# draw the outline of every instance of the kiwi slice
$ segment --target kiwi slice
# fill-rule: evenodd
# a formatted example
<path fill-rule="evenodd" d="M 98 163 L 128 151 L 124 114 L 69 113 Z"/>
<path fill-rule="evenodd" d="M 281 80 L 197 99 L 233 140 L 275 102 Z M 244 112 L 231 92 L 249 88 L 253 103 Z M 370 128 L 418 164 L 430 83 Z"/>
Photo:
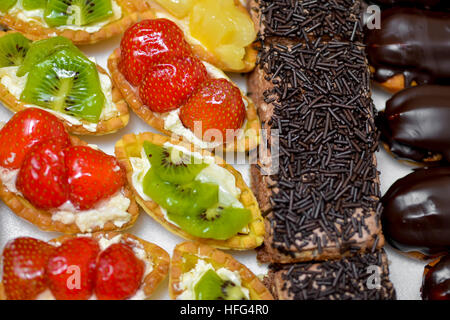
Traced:
<path fill-rule="evenodd" d="M 194 287 L 194 291 L 196 296 L 196 300 L 247 300 L 241 288 L 231 281 L 223 280 L 215 271 L 210 269 L 204 274 Z"/>
<path fill-rule="evenodd" d="M 22 0 L 22 5 L 25 10 L 29 10 L 42 9 L 46 7 L 47 0 Z"/>
<path fill-rule="evenodd" d="M 52 38 L 36 41 L 32 43 L 24 60 L 22 65 L 17 72 L 17 76 L 21 77 L 27 73 L 36 65 L 41 62 L 54 53 L 60 50 L 65 48 L 83 56 L 82 52 L 68 39 L 61 36 L 52 37 Z"/>
<path fill-rule="evenodd" d="M 82 26 L 104 20 L 113 15 L 112 2 L 111 0 L 48 0 L 44 14 L 44 19 L 50 27 L 54 27 L 64 25 L 75 25 Z"/>
<path fill-rule="evenodd" d="M 11 33 L 0 37 L 0 68 L 5 67 L 15 66 L 19 66 L 22 64 L 29 49 L 31 41 L 26 38 L 20 33 Z"/>
<path fill-rule="evenodd" d="M 5 13 L 17 3 L 17 0 L 1 0 L 0 3 L 0 11 L 4 13 Z"/>
<path fill-rule="evenodd" d="M 196 237 L 203 238 L 221 240 L 226 240 L 231 238 L 244 228 L 250 222 L 251 218 L 250 210 L 246 209 L 230 207 L 223 207 L 217 204 L 217 206 L 206 209 L 199 213 L 186 211 L 184 214 L 176 214 L 173 212 L 169 211 L 168 214 L 169 219 L 176 223 L 186 232 Z"/>
<path fill-rule="evenodd" d="M 97 123 L 100 117 L 105 102 L 105 98 L 101 88 L 98 72 L 95 64 L 86 58 L 68 49 L 62 49 L 53 54 L 43 61 L 37 64 L 30 70 L 26 84 L 21 96 L 21 101 L 57 111 L 83 119 L 90 122 Z"/>
<path fill-rule="evenodd" d="M 193 181 L 198 174 L 209 165 L 205 163 L 194 163 L 195 158 L 194 157 L 174 148 L 169 148 L 156 145 L 146 141 L 144 144 L 144 149 L 154 170 L 162 180 L 176 184 L 185 184 Z"/>
<path fill-rule="evenodd" d="M 144 177 L 143 186 L 143 192 L 159 205 L 168 211 L 180 215 L 189 214 L 193 215 L 198 214 L 215 205 L 218 201 L 218 187 L 216 184 L 208 183 L 203 183 L 196 180 L 184 185 L 179 185 L 164 181 L 158 176 L 154 168 L 151 168 Z"/>

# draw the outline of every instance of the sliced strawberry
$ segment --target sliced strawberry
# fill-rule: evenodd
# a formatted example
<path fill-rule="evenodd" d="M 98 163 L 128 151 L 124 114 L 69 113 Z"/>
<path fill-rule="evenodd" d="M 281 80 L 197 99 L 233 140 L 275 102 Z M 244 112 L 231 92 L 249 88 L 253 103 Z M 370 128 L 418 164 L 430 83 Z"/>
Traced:
<path fill-rule="evenodd" d="M 190 47 L 185 40 L 183 32 L 176 24 L 169 20 L 165 19 L 156 19 L 152 20 L 144 20 L 133 25 L 126 31 L 121 41 L 121 60 L 119 64 L 119 69 L 130 83 L 135 86 L 139 85 L 142 81 L 146 73 L 147 68 L 153 64 L 172 55 L 179 56 L 186 56 L 191 55 L 191 51 Z"/>
<path fill-rule="evenodd" d="M 203 83 L 197 90 L 180 109 L 180 118 L 183 124 L 206 141 L 218 141 L 218 136 L 212 131 L 207 131 L 215 129 L 222 135 L 222 139 L 226 141 L 234 134 L 234 130 L 240 129 L 244 123 L 245 117 L 245 106 L 239 89 L 226 79 L 212 79 Z M 195 128 L 196 121 L 201 129 L 201 135 Z"/>
<path fill-rule="evenodd" d="M 15 114 L 11 119 L 0 131 L 0 166 L 9 169 L 19 169 L 25 156 L 34 145 L 47 139 L 60 137 L 69 141 L 69 137 L 61 121 L 53 115 L 40 109 L 32 108 L 28 108 Z"/>
<path fill-rule="evenodd" d="M 66 241 L 60 246 L 56 248 L 53 254 L 49 257 L 47 268 L 48 285 L 55 299 L 60 300 L 87 300 L 92 296 L 95 284 L 96 262 L 97 257 L 100 251 L 100 248 L 97 242 L 91 238 L 85 237 L 78 237 Z"/>
<path fill-rule="evenodd" d="M 22 237 L 13 240 L 6 245 L 3 252 L 3 284 L 7 298 L 11 300 L 33 300 L 42 292 L 46 290 L 45 270 L 49 256 L 53 253 L 54 247 L 42 241 L 32 238 L 26 237 Z"/>
<path fill-rule="evenodd" d="M 199 59 L 190 56 L 186 57 L 180 57 L 172 56 L 159 63 L 151 66 L 148 70 L 140 87 L 139 93 L 142 100 L 152 111 L 161 113 L 170 111 L 180 107 L 201 83 L 207 80 L 207 72 L 205 67 Z"/>
<path fill-rule="evenodd" d="M 137 258 L 132 249 L 128 246 L 121 243 L 112 245 L 102 252 L 98 258 L 95 293 L 99 300 L 124 300 L 133 296 L 137 291 L 141 285 L 145 269 L 145 265 L 143 261 Z"/>
<path fill-rule="evenodd" d="M 67 184 L 67 176 L 65 167 L 64 154 L 63 149 L 69 147 L 69 142 L 63 138 L 55 138 L 40 143 L 34 146 L 25 157 L 18 175 L 16 184 L 17 188 L 35 207 L 46 210 L 59 207 L 69 199 L 69 188 Z"/>
<path fill-rule="evenodd" d="M 102 199 L 106 199 L 112 196 L 120 190 L 124 186 L 126 177 L 124 169 L 119 164 L 116 158 L 99 151 L 86 146 L 79 147 L 70 147 L 65 150 L 65 161 L 70 192 L 69 193 L 72 204 L 79 209 L 84 210 L 90 209 Z"/>

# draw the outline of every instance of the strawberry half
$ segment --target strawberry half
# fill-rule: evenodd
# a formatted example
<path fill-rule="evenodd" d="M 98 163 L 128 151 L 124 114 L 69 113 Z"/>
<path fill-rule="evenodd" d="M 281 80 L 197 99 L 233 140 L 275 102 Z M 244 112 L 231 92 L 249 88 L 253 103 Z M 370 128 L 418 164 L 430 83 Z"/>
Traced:
<path fill-rule="evenodd" d="M 53 138 L 61 138 L 69 141 L 69 137 L 61 121 L 53 115 L 40 109 L 34 108 L 28 108 L 15 114 L 5 126 L 0 131 L 0 167 L 11 169 L 19 169 L 25 156 L 33 146 L 40 142 Z"/>
<path fill-rule="evenodd" d="M 143 278 L 145 267 L 144 262 L 137 258 L 132 249 L 128 246 L 121 243 L 112 245 L 102 252 L 98 259 L 96 279 L 96 287 L 95 291 L 96 295 L 99 300 L 124 300 L 131 297 L 136 293 L 140 286 Z"/>
<path fill-rule="evenodd" d="M 25 197 L 31 203 L 36 207 L 45 210 L 59 207 L 69 199 L 69 188 L 67 184 L 67 176 L 65 166 L 63 149 L 69 147 L 69 142 L 63 138 L 55 138 L 35 145 L 25 157 L 18 175 L 16 184 L 17 188 Z"/>
<path fill-rule="evenodd" d="M 159 63 L 154 65 L 149 68 L 139 90 L 140 97 L 144 103 L 153 111 L 163 113 L 179 108 L 195 90 L 200 84 L 207 80 L 208 75 L 205 67 L 200 60 L 192 56 L 182 57 L 172 56 Z"/>
<path fill-rule="evenodd" d="M 22 237 L 13 240 L 6 245 L 3 252 L 3 280 L 2 280 L 6 295 L 8 300 L 33 300 L 42 292 L 46 290 L 46 285 L 45 270 L 49 257 L 56 248 L 42 241 L 27 237 Z"/>
<path fill-rule="evenodd" d="M 48 284 L 51 291 L 56 300 L 86 300 L 90 298 L 94 290 L 95 283 L 96 261 L 100 248 L 97 242 L 91 238 L 85 237 L 80 237 L 65 241 L 62 245 L 56 248 L 48 260 L 47 271 Z"/>
<path fill-rule="evenodd" d="M 191 55 L 191 51 L 190 47 L 185 40 L 183 32 L 176 24 L 169 20 L 165 19 L 155 19 L 153 20 L 144 20 L 133 25 L 125 33 L 120 43 L 121 53 L 121 60 L 119 63 L 119 69 L 125 77 L 132 85 L 137 86 L 141 83 L 149 66 L 172 55 L 177 56 L 186 56 Z"/>
<path fill-rule="evenodd" d="M 197 90 L 180 109 L 180 118 L 183 124 L 205 141 L 216 141 L 219 139 L 218 134 L 222 135 L 222 142 L 228 141 L 234 135 L 234 131 L 241 128 L 245 119 L 245 107 L 240 90 L 229 81 L 225 79 L 210 79 L 203 83 Z M 202 130 L 201 135 L 195 127 L 196 121 Z M 219 130 L 217 132 L 211 130 Z"/>
<path fill-rule="evenodd" d="M 69 187 L 69 198 L 73 205 L 79 209 L 84 210 L 90 209 L 102 199 L 106 199 L 112 196 L 120 190 L 124 186 L 126 177 L 124 169 L 119 164 L 116 158 L 99 151 L 86 146 L 76 146 L 65 149 L 65 163 L 67 172 Z"/>

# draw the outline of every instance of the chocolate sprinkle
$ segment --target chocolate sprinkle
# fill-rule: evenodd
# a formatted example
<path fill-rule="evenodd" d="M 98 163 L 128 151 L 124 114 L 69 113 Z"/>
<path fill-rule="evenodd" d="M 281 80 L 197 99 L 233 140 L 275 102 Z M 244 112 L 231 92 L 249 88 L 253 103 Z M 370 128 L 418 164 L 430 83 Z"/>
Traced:
<path fill-rule="evenodd" d="M 378 133 L 374 124 L 374 110 L 369 91 L 369 76 L 363 47 L 355 44 L 335 41 L 317 43 L 312 50 L 306 44 L 281 46 L 270 43 L 262 46 L 258 65 L 270 78 L 274 88 L 264 93 L 265 102 L 275 105 L 270 127 L 279 130 L 280 156 L 280 171 L 273 179 L 277 184 L 272 195 L 274 228 L 272 244 L 280 251 L 289 254 L 293 248 L 305 241 L 314 243 L 320 252 L 324 243 L 338 241 L 342 246 L 342 251 L 348 250 L 354 237 L 362 238 L 364 232 L 370 233 L 366 222 L 377 210 L 380 189 L 377 180 L 377 172 L 373 156 L 378 147 Z M 318 233 L 324 235 L 325 242 L 315 238 Z M 358 214 L 354 213 L 357 208 L 363 210 Z"/>
<path fill-rule="evenodd" d="M 288 38 L 300 40 L 305 40 L 309 42 L 313 39 L 321 38 L 326 41 L 332 39 L 343 41 L 357 41 L 361 42 L 363 38 L 363 30 L 360 15 L 360 1 L 356 0 L 311 0 L 307 1 L 289 0 L 255 0 L 259 4 L 262 17 L 261 22 L 263 29 L 262 37 L 275 37 Z"/>
<path fill-rule="evenodd" d="M 292 265 L 278 265 L 272 266 L 269 277 L 279 273 L 284 281 L 281 289 L 288 291 L 292 299 L 297 300 L 386 300 L 396 299 L 396 294 L 392 284 L 389 280 L 389 273 L 387 265 L 387 258 L 383 250 L 374 253 L 357 255 L 339 260 L 329 261 L 318 263 L 304 263 Z M 374 270 L 376 266 L 379 273 L 379 287 L 374 280 Z M 271 286 L 276 285 L 273 281 L 269 285 Z M 369 265 L 374 269 L 368 269 Z"/>

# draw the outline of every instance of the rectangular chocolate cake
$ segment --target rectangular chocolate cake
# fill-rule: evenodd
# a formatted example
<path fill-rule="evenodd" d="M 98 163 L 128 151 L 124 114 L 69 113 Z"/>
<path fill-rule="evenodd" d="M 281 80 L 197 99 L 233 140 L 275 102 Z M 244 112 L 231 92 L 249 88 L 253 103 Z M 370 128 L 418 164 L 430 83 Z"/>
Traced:
<path fill-rule="evenodd" d="M 270 288 L 276 299 L 282 300 L 391 300 L 396 298 L 396 294 L 392 284 L 389 280 L 389 273 L 387 259 L 386 255 L 382 249 L 374 253 L 364 254 L 360 254 L 347 258 L 319 263 L 303 263 L 288 265 L 279 265 L 271 269 L 265 280 L 265 284 Z"/>

